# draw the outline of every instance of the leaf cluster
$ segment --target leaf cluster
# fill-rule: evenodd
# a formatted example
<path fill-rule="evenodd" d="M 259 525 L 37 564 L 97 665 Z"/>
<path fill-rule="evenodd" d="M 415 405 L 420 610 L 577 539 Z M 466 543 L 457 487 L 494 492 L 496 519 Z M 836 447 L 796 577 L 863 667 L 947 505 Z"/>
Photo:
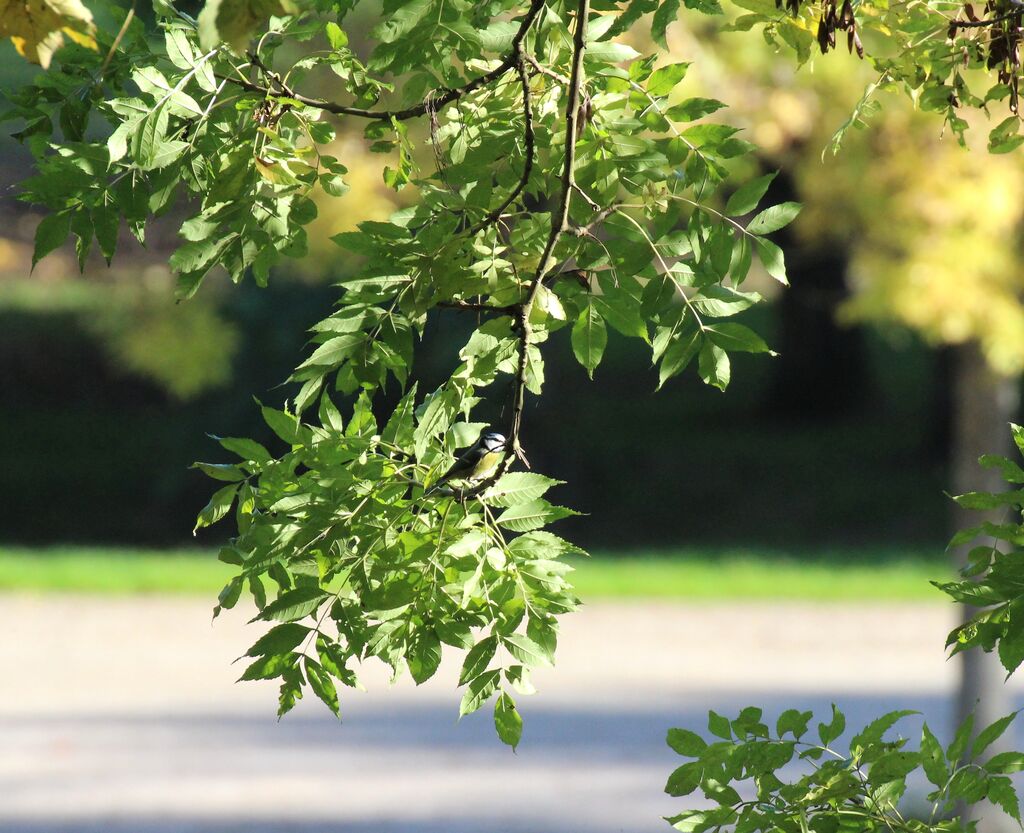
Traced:
<path fill-rule="evenodd" d="M 782 712 L 773 728 L 764 722 L 761 708 L 746 707 L 733 719 L 709 711 L 708 728 L 710 740 L 686 729 L 669 729 L 667 743 L 677 753 L 689 759 L 670 775 L 665 790 L 672 796 L 687 796 L 699 791 L 711 803 L 711 808 L 687 810 L 667 820 L 678 830 L 694 833 L 706 831 L 822 833 L 845 831 L 887 831 L 891 833 L 950 833 L 972 829 L 956 816 L 958 804 L 989 800 L 1020 824 L 1019 802 L 1010 774 L 1024 770 L 1024 755 L 1012 751 L 983 759 L 984 753 L 1009 727 L 1017 713 L 998 720 L 975 735 L 972 717 L 960 726 L 950 744 L 944 748 L 925 722 L 915 749 L 904 736 L 889 737 L 893 729 L 915 712 L 895 711 L 877 718 L 839 745 L 846 732 L 846 716 L 833 704 L 831 716 L 811 730 L 812 712 L 792 709 Z M 927 818 L 906 817 L 898 807 L 910 777 L 920 772 L 932 787 L 927 797 L 932 809 Z"/>

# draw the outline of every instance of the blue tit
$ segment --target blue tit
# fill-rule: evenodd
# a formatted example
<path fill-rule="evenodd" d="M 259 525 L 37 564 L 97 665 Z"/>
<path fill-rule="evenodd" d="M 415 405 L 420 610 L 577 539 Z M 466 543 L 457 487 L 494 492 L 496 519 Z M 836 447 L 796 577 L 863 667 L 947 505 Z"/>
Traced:
<path fill-rule="evenodd" d="M 491 475 L 504 457 L 507 444 L 505 436 L 497 432 L 489 430 L 482 433 L 479 439 L 456 459 L 452 467 L 436 481 L 427 494 L 451 480 L 482 480 Z"/>

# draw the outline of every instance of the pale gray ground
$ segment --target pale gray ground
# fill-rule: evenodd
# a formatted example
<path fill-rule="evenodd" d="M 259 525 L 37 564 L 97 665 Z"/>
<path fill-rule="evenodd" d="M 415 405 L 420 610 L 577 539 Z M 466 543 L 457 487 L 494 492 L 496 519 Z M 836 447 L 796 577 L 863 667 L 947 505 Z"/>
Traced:
<path fill-rule="evenodd" d="M 389 689 L 381 674 L 365 674 L 370 693 L 344 693 L 342 725 L 315 702 L 306 702 L 279 724 L 274 718 L 275 692 L 272 684 L 232 684 L 242 667 L 229 664 L 258 634 L 239 610 L 210 625 L 208 603 L 190 599 L 5 596 L 0 605 L 0 830 L 30 833 L 234 833 L 595 833 L 668 831 L 661 817 L 683 806 L 661 792 L 666 777 L 678 760 L 662 740 L 668 726 L 702 728 L 708 707 L 728 713 L 748 704 L 764 705 L 769 715 L 791 705 L 825 711 L 834 699 L 847 710 L 854 724 L 891 708 L 922 708 L 939 728 L 948 723 L 955 668 L 943 658 L 942 642 L 954 615 L 946 605 L 729 605 L 595 604 L 565 620 L 557 668 L 537 675 L 538 695 L 519 701 L 527 724 L 523 742 L 515 756 L 496 741 L 486 713 L 457 722 L 456 664 L 446 664 L 438 678 L 417 690 L 403 683 Z"/>

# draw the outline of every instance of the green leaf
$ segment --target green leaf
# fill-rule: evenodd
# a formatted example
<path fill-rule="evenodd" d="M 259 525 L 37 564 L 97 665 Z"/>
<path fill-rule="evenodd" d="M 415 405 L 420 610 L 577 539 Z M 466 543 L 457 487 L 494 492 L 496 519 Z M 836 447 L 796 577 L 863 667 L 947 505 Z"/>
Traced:
<path fill-rule="evenodd" d="M 245 655 L 250 657 L 288 653 L 295 648 L 309 635 L 310 631 L 308 627 L 294 623 L 286 623 L 275 626 L 249 648 Z"/>
<path fill-rule="evenodd" d="M 261 656 L 248 666 L 238 681 L 251 681 L 279 677 L 294 666 L 296 661 L 296 655 L 290 653 L 286 654 L 276 654 Z"/>
<path fill-rule="evenodd" d="M 293 589 L 282 593 L 272 602 L 266 606 L 257 618 L 262 619 L 272 619 L 284 622 L 292 622 L 306 617 L 314 612 L 327 595 L 325 591 L 319 587 L 313 586 L 306 586 Z"/>
<path fill-rule="evenodd" d="M 497 647 L 497 638 L 492 635 L 481 640 L 469 650 L 464 660 L 459 679 L 459 685 L 463 685 L 483 674 L 495 655 Z"/>
<path fill-rule="evenodd" d="M 488 505 L 499 507 L 508 507 L 533 501 L 541 497 L 553 486 L 558 485 L 562 482 L 533 472 L 511 472 L 505 474 L 481 496 Z"/>
<path fill-rule="evenodd" d="M 679 0 L 663 0 L 653 15 L 651 30 L 652 37 L 657 45 L 663 49 L 667 49 L 666 37 L 667 27 L 677 19 L 680 5 Z"/>
<path fill-rule="evenodd" d="M 543 648 L 526 635 L 520 634 L 513 634 L 503 638 L 502 643 L 512 656 L 528 667 L 534 667 L 550 665 L 548 654 Z"/>
<path fill-rule="evenodd" d="M 850 741 L 850 750 L 864 749 L 880 743 L 886 731 L 901 719 L 919 713 L 912 710 L 900 710 L 890 712 L 874 720 L 860 732 L 852 737 Z"/>
<path fill-rule="evenodd" d="M 542 499 L 538 499 L 512 506 L 504 511 L 496 520 L 498 524 L 517 532 L 525 532 L 537 529 L 557 520 L 577 514 L 572 510 L 558 506 L 552 505 Z"/>
<path fill-rule="evenodd" d="M 339 699 L 336 687 L 330 676 L 319 663 L 307 657 L 304 664 L 307 678 L 311 688 L 321 701 L 325 703 L 335 716 L 339 716 L 340 708 Z"/>
<path fill-rule="evenodd" d="M 229 438 L 216 438 L 223 448 L 236 454 L 244 460 L 260 463 L 266 463 L 273 459 L 271 454 L 260 444 L 252 440 L 243 438 Z"/>
<path fill-rule="evenodd" d="M 972 758 L 979 758 L 986 749 L 1001 736 L 1014 720 L 1019 712 L 1014 712 L 1006 716 L 997 720 L 979 732 L 974 742 L 972 749 Z"/>
<path fill-rule="evenodd" d="M 750 234 L 763 235 L 779 230 L 793 221 L 801 210 L 801 204 L 793 202 L 788 202 L 769 207 L 755 216 L 747 226 L 747 230 Z"/>
<path fill-rule="evenodd" d="M 497 733 L 501 741 L 515 750 L 521 739 L 523 722 L 512 698 L 507 693 L 502 692 L 495 702 L 494 721 Z"/>
<path fill-rule="evenodd" d="M 708 339 L 703 344 L 700 350 L 698 370 L 700 376 L 706 383 L 724 391 L 729 384 L 731 372 L 730 362 L 726 352 Z"/>
<path fill-rule="evenodd" d="M 260 408 L 265 422 L 277 436 L 287 443 L 292 446 L 301 444 L 301 426 L 297 417 L 289 413 L 264 406 Z"/>
<path fill-rule="evenodd" d="M 738 313 L 750 307 L 761 300 L 761 296 L 756 293 L 746 293 L 720 285 L 715 284 L 701 289 L 700 294 L 691 299 L 691 304 L 700 314 L 715 317 L 727 317 Z"/>
<path fill-rule="evenodd" d="M 677 754 L 693 757 L 699 756 L 707 747 L 707 743 L 697 734 L 688 730 L 677 728 L 670 728 L 667 734 L 667 743 Z"/>
<path fill-rule="evenodd" d="M 822 745 L 827 747 L 831 742 L 839 738 L 845 730 L 846 724 L 845 716 L 839 710 L 835 704 L 832 704 L 832 720 L 827 724 L 821 721 L 818 725 L 818 734 L 821 741 Z"/>
<path fill-rule="evenodd" d="M 700 349 L 702 341 L 700 330 L 691 329 L 671 340 L 662 357 L 659 373 L 658 391 L 667 380 L 680 373 L 686 368 Z"/>
<path fill-rule="evenodd" d="M 668 95 L 675 87 L 685 77 L 690 64 L 685 62 L 681 62 L 668 65 L 657 69 L 649 78 L 647 84 L 647 90 L 650 95 L 657 97 Z"/>
<path fill-rule="evenodd" d="M 672 772 L 667 781 L 664 792 L 675 797 L 683 797 L 691 794 L 700 786 L 704 768 L 700 762 L 691 762 L 682 765 Z"/>
<path fill-rule="evenodd" d="M 496 690 L 500 675 L 500 671 L 496 669 L 483 673 L 470 681 L 460 704 L 460 717 L 478 711 Z"/>
<path fill-rule="evenodd" d="M 303 694 L 302 686 L 303 682 L 301 671 L 296 667 L 291 667 L 283 676 L 283 681 L 280 688 L 278 715 L 279 719 L 294 707 L 297 701 L 302 698 Z"/>
<path fill-rule="evenodd" d="M 757 205 L 764 196 L 777 173 L 773 172 L 748 182 L 743 185 L 732 194 L 726 204 L 725 214 L 735 217 L 744 215 L 756 209 Z"/>
<path fill-rule="evenodd" d="M 929 782 L 942 789 L 949 779 L 950 773 L 941 747 L 937 739 L 925 722 L 922 731 L 920 750 L 922 767 Z"/>
<path fill-rule="evenodd" d="M 776 732 L 780 738 L 787 733 L 791 733 L 795 739 L 799 739 L 806 733 L 809 722 L 813 715 L 812 711 L 801 711 L 794 709 L 788 709 L 779 716 L 776 726 Z"/>
<path fill-rule="evenodd" d="M 293 14 L 299 10 L 291 0 L 207 0 L 198 18 L 200 42 L 205 50 L 210 50 L 221 42 L 226 42 L 237 53 L 243 52 L 249 41 L 259 28 L 263 26 L 271 16 Z"/>
<path fill-rule="evenodd" d="M 209 502 L 199 514 L 194 528 L 193 534 L 201 528 L 212 525 L 222 519 L 230 510 L 239 488 L 239 484 L 233 484 L 222 488 L 214 493 Z"/>
<path fill-rule="evenodd" d="M 574 323 L 571 334 L 571 344 L 575 355 L 580 364 L 588 371 L 588 375 L 593 379 L 593 372 L 600 363 L 607 344 L 607 333 L 604 320 L 593 304 L 588 303 L 583 311 Z"/>
<path fill-rule="evenodd" d="M 710 732 L 716 736 L 725 740 L 731 740 L 733 736 L 731 724 L 729 719 L 710 709 L 708 716 L 708 728 Z"/>
<path fill-rule="evenodd" d="M 1003 776 L 997 776 L 989 779 L 987 789 L 987 798 L 998 806 L 1008 815 L 1021 825 L 1021 818 L 1018 800 L 1011 778 Z"/>
<path fill-rule="evenodd" d="M 433 676 L 440 664 L 442 655 L 441 644 L 436 634 L 430 631 L 421 631 L 414 643 L 411 651 L 407 658 L 410 673 L 417 685 L 421 684 Z"/>
<path fill-rule="evenodd" d="M 765 239 L 757 238 L 755 240 L 759 258 L 766 272 L 781 283 L 788 286 L 788 282 L 783 251 L 775 244 Z"/>
<path fill-rule="evenodd" d="M 49 214 L 41 220 L 36 229 L 32 262 L 33 270 L 39 261 L 64 243 L 70 232 L 71 215 L 67 212 L 56 214 Z"/>
<path fill-rule="evenodd" d="M 984 764 L 984 768 L 989 772 L 1001 774 L 1006 774 L 1020 772 L 1024 771 L 1024 753 L 1010 751 L 996 754 Z"/>
<path fill-rule="evenodd" d="M 708 98 L 694 97 L 685 100 L 665 111 L 667 117 L 675 121 L 693 121 L 718 111 L 726 106 L 720 101 Z"/>
<path fill-rule="evenodd" d="M 953 765 L 959 765 L 967 750 L 970 739 L 973 732 L 974 720 L 974 714 L 969 714 L 960 725 L 957 729 L 953 740 L 947 749 L 946 754 L 947 760 Z"/>

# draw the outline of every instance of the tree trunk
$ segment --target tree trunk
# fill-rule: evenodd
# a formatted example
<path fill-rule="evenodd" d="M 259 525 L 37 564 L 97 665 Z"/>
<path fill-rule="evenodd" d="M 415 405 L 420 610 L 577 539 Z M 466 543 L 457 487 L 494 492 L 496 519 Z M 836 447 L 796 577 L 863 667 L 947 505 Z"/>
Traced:
<path fill-rule="evenodd" d="M 954 414 L 951 456 L 952 489 L 958 494 L 970 491 L 1002 491 L 1007 488 L 997 470 L 980 468 L 977 461 L 982 454 L 997 454 L 1009 457 L 1016 457 L 1008 425 L 1016 416 L 1019 400 L 1017 380 L 998 376 L 991 371 L 978 347 L 971 344 L 956 349 L 953 361 L 953 400 Z M 983 727 L 1013 710 L 1011 694 L 1004 683 L 1005 673 L 996 655 L 973 649 L 958 655 L 961 678 L 954 714 L 957 725 L 971 713 L 975 714 L 975 728 Z M 1009 819 L 989 804 L 967 807 L 968 818 L 979 820 L 978 833 L 1003 833 L 1014 828 Z M 986 519 L 1001 523 L 1005 519 L 1000 509 L 985 513 L 962 510 L 955 506 L 952 520 L 956 529 L 977 524 Z M 959 569 L 965 562 L 969 545 L 954 552 L 955 566 Z M 986 753 L 991 755 L 1008 749 L 1007 734 Z M 965 606 L 962 617 L 969 618 L 974 610 Z"/>

